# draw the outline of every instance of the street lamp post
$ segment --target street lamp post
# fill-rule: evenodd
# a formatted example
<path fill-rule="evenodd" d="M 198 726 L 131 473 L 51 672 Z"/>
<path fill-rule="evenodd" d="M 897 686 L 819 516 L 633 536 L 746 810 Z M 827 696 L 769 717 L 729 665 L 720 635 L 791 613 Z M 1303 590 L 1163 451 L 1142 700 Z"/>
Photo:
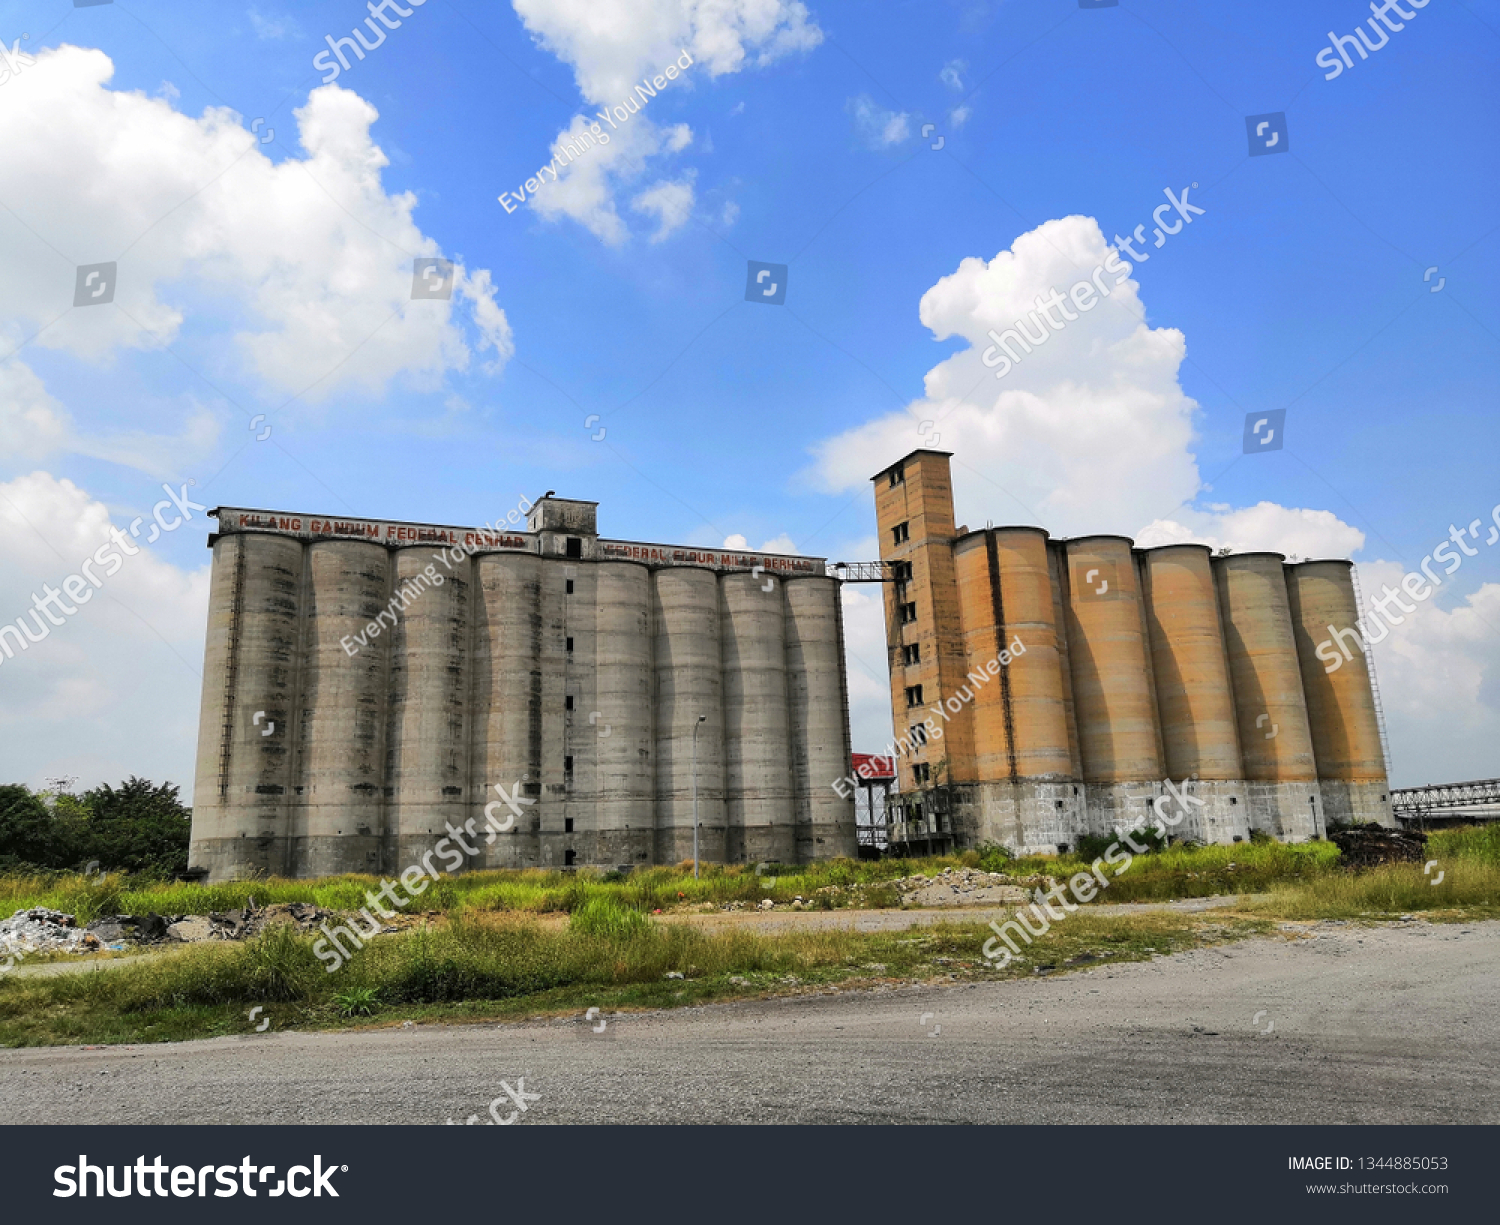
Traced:
<path fill-rule="evenodd" d="M 698 731 L 701 726 L 706 720 L 706 715 L 699 715 L 693 729 L 692 754 L 693 803 L 693 844 L 694 876 L 696 880 L 699 876 L 699 822 L 696 750 Z"/>

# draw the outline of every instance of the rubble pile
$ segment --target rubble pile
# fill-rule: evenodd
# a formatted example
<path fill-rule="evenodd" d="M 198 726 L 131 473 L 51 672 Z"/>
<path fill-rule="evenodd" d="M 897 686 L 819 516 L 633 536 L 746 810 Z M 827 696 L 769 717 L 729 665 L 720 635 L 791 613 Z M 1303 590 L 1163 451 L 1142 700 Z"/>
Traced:
<path fill-rule="evenodd" d="M 0 960 L 40 953 L 96 951 L 103 946 L 97 935 L 78 928 L 74 915 L 42 907 L 17 910 L 11 918 L 0 921 Z"/>
<path fill-rule="evenodd" d="M 257 907 L 251 897 L 244 909 L 200 915 L 120 914 L 101 916 L 80 929 L 74 915 L 41 907 L 18 911 L 9 919 L 0 921 L 0 963 L 10 958 L 50 952 L 83 953 L 123 949 L 127 946 L 246 939 L 274 925 L 287 924 L 306 934 L 337 915 L 306 902 Z"/>
<path fill-rule="evenodd" d="M 1054 883 L 1051 877 L 1041 876 L 1020 878 L 968 868 L 948 868 L 931 877 L 920 874 L 891 882 L 901 896 L 904 904 L 920 906 L 991 905 L 1023 904 L 1030 901 L 1035 888 L 1050 889 Z"/>
<path fill-rule="evenodd" d="M 968 868 L 948 868 L 932 876 L 920 874 L 888 881 L 869 882 L 847 887 L 834 885 L 820 888 L 807 897 L 799 895 L 787 902 L 762 897 L 758 902 L 732 901 L 719 904 L 722 911 L 758 910 L 764 911 L 786 907 L 793 910 L 845 905 L 860 908 L 890 904 L 887 898 L 878 902 L 868 900 L 870 891 L 896 890 L 901 906 L 931 907 L 1023 905 L 1032 900 L 1035 889 L 1049 890 L 1056 883 L 1052 877 L 1041 875 L 1018 877 Z"/>
<path fill-rule="evenodd" d="M 1373 824 L 1364 824 L 1332 829 L 1327 838 L 1340 849 L 1340 865 L 1352 868 L 1366 868 L 1396 863 L 1423 863 L 1427 859 L 1426 848 L 1427 834 L 1414 830 L 1389 829 Z"/>

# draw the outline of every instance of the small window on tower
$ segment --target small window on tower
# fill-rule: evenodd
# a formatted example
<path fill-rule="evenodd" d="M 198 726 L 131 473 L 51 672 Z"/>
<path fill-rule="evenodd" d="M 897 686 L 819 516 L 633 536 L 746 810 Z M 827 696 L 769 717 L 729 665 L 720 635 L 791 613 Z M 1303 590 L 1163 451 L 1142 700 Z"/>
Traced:
<path fill-rule="evenodd" d="M 565 774 L 571 774 L 573 771 L 573 756 L 564 756 L 564 770 Z"/>
<path fill-rule="evenodd" d="M 909 708 L 916 707 L 923 705 L 923 690 L 921 685 L 907 687 L 905 691 L 907 702 Z"/>
<path fill-rule="evenodd" d="M 566 582 L 566 594 L 574 594 L 574 580 L 568 579 Z"/>
<path fill-rule="evenodd" d="M 566 638 L 566 651 L 570 653 L 574 651 L 574 639 L 570 636 Z"/>
<path fill-rule="evenodd" d="M 580 538 L 570 537 L 566 539 L 566 556 L 570 558 L 581 558 L 582 554 L 582 542 Z"/>
<path fill-rule="evenodd" d="M 574 832 L 574 818 L 564 818 L 565 832 Z"/>
<path fill-rule="evenodd" d="M 565 695 L 565 710 L 570 711 L 574 709 L 574 695 Z"/>
<path fill-rule="evenodd" d="M 894 526 L 893 531 L 893 539 L 895 544 L 898 545 L 905 543 L 909 540 L 909 522 L 903 522 Z"/>
<path fill-rule="evenodd" d="M 894 487 L 899 484 L 904 483 L 904 464 L 897 463 L 890 471 L 890 486 Z"/>
<path fill-rule="evenodd" d="M 907 624 L 914 623 L 917 618 L 917 606 L 915 602 L 910 602 L 903 605 L 901 611 L 901 618 L 902 622 Z"/>

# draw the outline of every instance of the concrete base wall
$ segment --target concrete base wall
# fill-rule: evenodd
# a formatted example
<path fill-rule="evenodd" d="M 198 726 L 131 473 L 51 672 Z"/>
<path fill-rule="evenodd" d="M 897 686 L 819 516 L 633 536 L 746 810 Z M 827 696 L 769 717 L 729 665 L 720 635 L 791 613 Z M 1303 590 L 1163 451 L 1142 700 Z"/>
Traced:
<path fill-rule="evenodd" d="M 283 875 L 289 849 L 286 838 L 239 837 L 195 839 L 190 842 L 190 865 L 208 869 L 207 881 L 241 880 Z"/>
<path fill-rule="evenodd" d="M 1326 824 L 1374 823 L 1388 828 L 1398 828 L 1390 800 L 1388 785 L 1384 782 L 1348 782 L 1340 780 L 1320 779 L 1324 810 Z"/>
<path fill-rule="evenodd" d="M 1159 782 L 1088 784 L 1070 780 L 958 784 L 949 789 L 951 806 L 946 829 L 956 850 L 994 842 L 1017 854 L 1048 854 L 1075 847 L 1081 835 L 1118 838 L 1117 830 L 1156 826 L 1155 800 L 1165 794 L 1164 811 L 1169 818 L 1179 814 L 1175 803 Z M 1187 780 L 1185 794 L 1202 802 L 1188 804 L 1185 817 L 1168 827 L 1173 839 L 1222 844 L 1249 840 L 1253 824 L 1252 787 L 1263 786 L 1240 780 L 1209 781 Z M 1296 841 L 1312 836 L 1310 828 L 1293 827 L 1294 796 L 1281 797 L 1281 807 L 1288 813 L 1281 823 Z M 1269 807 L 1263 796 L 1262 809 Z"/>
<path fill-rule="evenodd" d="M 1319 782 L 1310 781 L 1276 782 L 1252 781 L 1248 783 L 1251 828 L 1281 841 L 1300 842 L 1325 836 L 1324 804 Z"/>
<path fill-rule="evenodd" d="M 953 834 L 956 846 L 976 846 L 988 843 L 1001 844 L 1017 854 L 1051 854 L 1065 846 L 1071 848 L 1087 830 L 1082 784 L 1071 781 L 1024 780 L 1013 782 L 968 784 L 954 788 Z"/>
<path fill-rule="evenodd" d="M 587 862 L 605 867 L 618 867 L 622 865 L 643 866 L 650 864 L 654 841 L 654 829 L 649 828 L 637 829 L 632 828 L 627 830 L 614 830 L 600 831 L 588 839 Z"/>
<path fill-rule="evenodd" d="M 1182 816 L 1177 824 L 1168 828 L 1173 839 L 1196 841 L 1205 844 L 1231 844 L 1237 841 L 1248 841 L 1252 827 L 1251 823 L 1248 784 L 1245 780 L 1202 780 L 1190 779 L 1174 784 L 1178 792 L 1189 798 L 1186 803 L 1186 812 L 1182 813 L 1169 791 L 1164 790 L 1167 798 L 1162 807 L 1168 818 Z"/>
<path fill-rule="evenodd" d="M 288 862 L 297 866 L 296 876 L 309 878 L 354 873 L 378 875 L 384 871 L 381 849 L 382 839 L 378 835 L 358 833 L 346 834 L 335 833 L 330 835 L 295 837 L 289 840 Z"/>
<path fill-rule="evenodd" d="M 1083 785 L 1087 810 L 1087 832 L 1093 835 L 1112 839 L 1117 837 L 1117 831 L 1140 825 L 1154 825 L 1156 819 L 1151 804 L 1163 792 L 1160 781 L 1132 781 L 1125 782 Z"/>
<path fill-rule="evenodd" d="M 798 852 L 795 827 L 784 824 L 774 825 L 762 824 L 731 830 L 728 861 L 744 863 L 772 862 L 781 863 L 795 863 Z M 820 858 L 830 857 L 824 853 Z"/>
<path fill-rule="evenodd" d="M 827 821 L 815 821 L 811 827 L 813 838 L 810 850 L 804 845 L 804 840 L 798 839 L 797 858 L 780 862 L 804 863 L 837 857 L 854 858 L 858 857 L 858 841 L 853 815 L 853 799 L 848 802 L 849 820 Z"/>

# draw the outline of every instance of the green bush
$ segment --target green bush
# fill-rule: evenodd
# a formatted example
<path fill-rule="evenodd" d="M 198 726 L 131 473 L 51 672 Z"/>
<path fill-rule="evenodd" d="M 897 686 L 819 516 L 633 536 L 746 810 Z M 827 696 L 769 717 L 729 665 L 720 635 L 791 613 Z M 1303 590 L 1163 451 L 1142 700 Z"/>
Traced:
<path fill-rule="evenodd" d="M 333 995 L 333 1002 L 343 1017 L 350 1018 L 357 1016 L 372 1016 L 379 1005 L 379 989 L 371 987 L 361 987 Z"/>
<path fill-rule="evenodd" d="M 188 865 L 191 810 L 179 803 L 178 788 L 170 784 L 157 785 L 133 776 L 117 788 L 105 784 L 80 796 L 55 795 L 48 802 L 21 785 L 0 785 L 0 870 L 34 868 L 126 872 L 146 877 L 167 878 L 183 873 Z"/>
<path fill-rule="evenodd" d="M 978 858 L 978 867 L 987 872 L 1001 873 L 1005 872 L 1013 857 L 1010 851 L 1002 845 L 994 843 L 983 843 L 977 848 Z"/>

